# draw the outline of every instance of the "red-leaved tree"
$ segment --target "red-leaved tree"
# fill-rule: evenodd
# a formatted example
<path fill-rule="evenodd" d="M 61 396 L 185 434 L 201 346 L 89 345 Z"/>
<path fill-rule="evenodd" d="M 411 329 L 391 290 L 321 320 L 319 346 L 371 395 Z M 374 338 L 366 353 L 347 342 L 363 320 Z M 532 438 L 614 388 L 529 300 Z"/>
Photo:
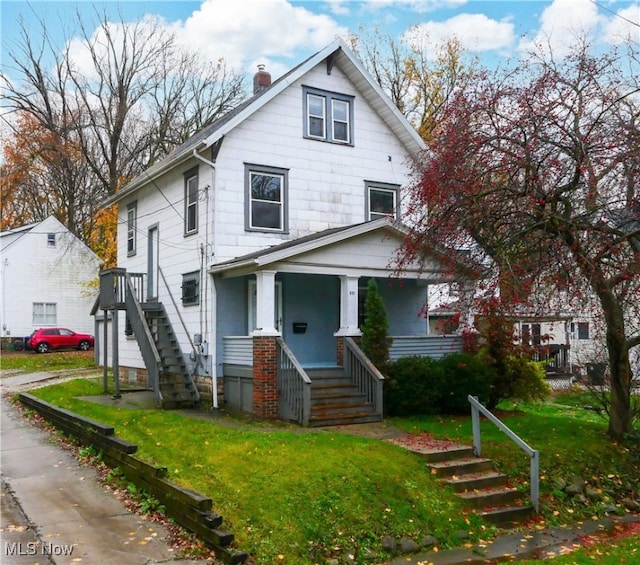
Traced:
<path fill-rule="evenodd" d="M 538 55 L 507 75 L 482 77 L 473 88 L 459 95 L 450 105 L 430 146 L 416 167 L 416 180 L 410 196 L 409 214 L 414 223 L 399 262 L 418 260 L 428 249 L 461 250 L 484 269 L 479 272 L 484 290 L 515 310 L 532 301 L 556 309 L 584 311 L 592 307 L 604 326 L 609 365 L 611 393 L 608 434 L 617 439 L 632 431 L 630 349 L 640 344 L 640 94 L 637 69 L 638 51 L 593 56 L 586 43 L 562 61 Z M 453 268 L 459 263 L 460 253 L 449 253 Z"/>

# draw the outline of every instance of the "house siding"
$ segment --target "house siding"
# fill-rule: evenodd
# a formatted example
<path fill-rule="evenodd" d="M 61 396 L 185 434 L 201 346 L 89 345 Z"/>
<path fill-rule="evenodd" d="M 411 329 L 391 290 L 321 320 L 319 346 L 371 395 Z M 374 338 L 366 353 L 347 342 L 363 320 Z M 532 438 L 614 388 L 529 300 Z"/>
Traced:
<path fill-rule="evenodd" d="M 50 217 L 21 235 L 3 235 L 1 240 L 2 252 L 2 270 L 0 294 L 2 302 L 0 326 L 4 337 L 23 337 L 45 324 L 33 324 L 33 302 L 56 303 L 56 326 L 67 327 L 75 331 L 93 334 L 94 322 L 90 312 L 97 295 L 97 282 L 100 260 L 89 248 L 72 234 L 56 218 Z M 47 246 L 47 236 L 50 232 L 57 234 L 55 247 Z"/>

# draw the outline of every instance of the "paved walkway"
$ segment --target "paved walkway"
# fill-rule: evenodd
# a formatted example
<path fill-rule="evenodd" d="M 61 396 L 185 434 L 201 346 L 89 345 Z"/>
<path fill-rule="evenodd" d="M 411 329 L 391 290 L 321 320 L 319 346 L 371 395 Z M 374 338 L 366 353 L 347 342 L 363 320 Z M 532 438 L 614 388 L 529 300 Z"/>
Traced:
<path fill-rule="evenodd" d="M 80 465 L 70 453 L 50 441 L 50 434 L 31 425 L 22 418 L 15 407 L 3 397 L 1 401 L 0 448 L 0 465 L 2 480 L 0 539 L 0 563 L 7 565 L 39 564 L 44 565 L 135 565 L 167 563 L 186 565 L 202 565 L 204 561 L 176 560 L 176 552 L 167 544 L 167 532 L 161 525 L 155 524 L 129 512 L 116 497 L 101 485 L 94 470 Z M 28 386 L 29 382 L 47 380 L 51 375 L 37 374 L 1 378 L 0 389 L 5 392 Z"/>

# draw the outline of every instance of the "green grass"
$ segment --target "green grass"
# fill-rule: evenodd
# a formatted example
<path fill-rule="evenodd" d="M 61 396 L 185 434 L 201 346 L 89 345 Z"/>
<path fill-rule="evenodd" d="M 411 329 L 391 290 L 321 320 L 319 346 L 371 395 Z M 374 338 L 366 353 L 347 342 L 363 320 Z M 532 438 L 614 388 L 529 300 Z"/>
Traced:
<path fill-rule="evenodd" d="M 22 372 L 29 373 L 41 371 L 55 371 L 67 369 L 85 369 L 96 368 L 93 350 L 86 352 L 71 350 L 67 351 L 56 351 L 45 354 L 38 354 L 34 352 L 7 352 L 3 351 L 0 357 L 0 369 L 5 370 L 21 370 Z"/>
<path fill-rule="evenodd" d="M 419 540 L 427 534 L 436 536 L 440 549 L 459 545 L 459 530 L 470 531 L 470 542 L 491 538 L 495 531 L 481 523 L 475 514 L 466 512 L 450 491 L 441 488 L 419 458 L 385 442 L 326 431 L 305 430 L 284 424 L 261 428 L 238 421 L 235 426 L 223 425 L 214 418 L 194 418 L 169 411 L 126 410 L 80 400 L 76 397 L 102 393 L 99 381 L 80 379 L 34 391 L 40 398 L 116 427 L 117 435 L 139 445 L 138 455 L 149 462 L 169 468 L 170 479 L 212 497 L 215 510 L 225 517 L 224 527 L 235 533 L 239 547 L 249 552 L 257 564 L 283 563 L 301 565 L 323 562 L 328 556 L 359 555 L 372 551 L 382 560 L 380 542 L 383 535 L 404 536 Z M 606 421 L 595 413 L 582 409 L 571 395 L 554 397 L 553 402 L 524 405 L 501 405 L 498 414 L 505 423 L 541 454 L 541 515 L 535 518 L 537 525 L 567 524 L 604 514 L 605 504 L 616 504 L 622 513 L 624 499 L 630 489 L 640 492 L 640 444 L 617 445 L 606 437 Z M 494 459 L 520 489 L 529 492 L 529 458 L 492 424 L 482 420 L 483 455 Z M 427 432 L 433 436 L 471 444 L 470 417 L 425 417 L 390 420 L 395 425 L 413 433 Z M 560 487 L 577 474 L 599 494 L 599 501 L 571 499 Z"/>
<path fill-rule="evenodd" d="M 249 552 L 257 564 L 283 563 L 299 565 L 323 562 L 328 556 L 359 555 L 372 550 L 382 560 L 380 542 L 383 535 L 406 536 L 419 540 L 427 534 L 436 536 L 442 549 L 459 544 L 459 530 L 470 532 L 470 539 L 477 540 L 491 536 L 491 528 L 483 525 L 475 514 L 469 514 L 453 494 L 441 488 L 418 457 L 386 442 L 325 431 L 313 431 L 275 427 L 262 431 L 220 425 L 214 420 L 193 418 L 169 411 L 126 410 L 79 400 L 76 396 L 100 394 L 101 388 L 97 382 L 82 379 L 36 390 L 32 393 L 50 402 L 114 426 L 118 436 L 138 444 L 138 455 L 149 462 L 168 467 L 171 480 L 210 496 L 215 510 L 224 516 L 224 526 L 235 534 L 239 547 Z"/>

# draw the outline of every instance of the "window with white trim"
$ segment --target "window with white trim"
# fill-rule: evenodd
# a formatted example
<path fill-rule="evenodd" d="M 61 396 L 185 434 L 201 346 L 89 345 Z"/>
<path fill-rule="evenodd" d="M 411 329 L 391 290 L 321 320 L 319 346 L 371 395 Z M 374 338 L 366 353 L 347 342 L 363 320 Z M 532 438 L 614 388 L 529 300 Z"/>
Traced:
<path fill-rule="evenodd" d="M 272 167 L 257 165 L 245 164 L 245 192 L 246 196 L 245 213 L 245 226 L 247 230 L 263 231 L 286 232 L 288 228 L 287 223 L 287 214 L 288 170 Z"/>
<path fill-rule="evenodd" d="M 137 220 L 137 202 L 133 202 L 127 206 L 127 255 L 131 256 L 136 254 L 136 242 Z"/>
<path fill-rule="evenodd" d="M 56 234 L 54 233 L 48 233 L 47 236 L 47 246 L 50 247 L 56 247 Z"/>
<path fill-rule="evenodd" d="M 55 303 L 34 302 L 32 310 L 32 324 L 37 327 L 42 326 L 51 326 L 57 324 L 57 304 Z"/>
<path fill-rule="evenodd" d="M 354 97 L 346 95 L 324 91 L 303 86 L 304 114 L 305 118 L 304 125 L 304 137 L 337 143 L 351 145 L 353 141 L 353 105 Z"/>
<path fill-rule="evenodd" d="M 365 181 L 365 188 L 366 192 L 365 196 L 366 206 L 365 214 L 367 220 L 372 220 L 384 217 L 388 217 L 396 220 L 399 216 L 399 186 L 386 183 L 378 183 L 370 181 Z"/>
<path fill-rule="evenodd" d="M 188 172 L 184 175 L 185 179 L 184 198 L 185 205 L 184 216 L 184 231 L 185 235 L 189 235 L 198 232 L 198 172 L 197 168 Z"/>
<path fill-rule="evenodd" d="M 182 305 L 199 305 L 200 287 L 200 271 L 194 271 L 196 272 L 187 273 L 182 275 Z"/>

